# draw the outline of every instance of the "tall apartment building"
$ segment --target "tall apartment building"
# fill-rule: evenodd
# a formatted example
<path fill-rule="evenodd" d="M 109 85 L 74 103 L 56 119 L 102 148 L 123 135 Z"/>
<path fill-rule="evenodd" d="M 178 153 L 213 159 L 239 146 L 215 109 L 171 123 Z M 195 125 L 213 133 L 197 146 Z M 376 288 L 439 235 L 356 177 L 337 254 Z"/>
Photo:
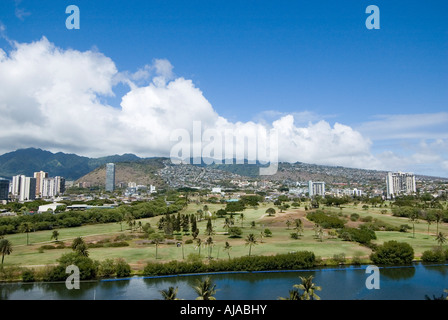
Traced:
<path fill-rule="evenodd" d="M 9 196 L 9 180 L 4 179 L 0 179 L 0 200 L 8 200 Z"/>
<path fill-rule="evenodd" d="M 316 195 L 325 196 L 325 182 L 314 182 L 310 180 L 308 183 L 308 192 L 310 197 L 312 197 Z"/>
<path fill-rule="evenodd" d="M 38 171 L 40 172 L 34 172 L 34 177 L 36 180 L 36 192 L 35 190 L 36 197 L 40 197 L 42 196 L 43 182 L 45 178 L 48 178 L 48 173 L 43 171 Z"/>
<path fill-rule="evenodd" d="M 44 198 L 48 198 L 57 196 L 65 192 L 65 180 L 63 177 L 57 176 L 53 178 L 44 178 L 43 181 L 42 194 L 40 195 Z"/>
<path fill-rule="evenodd" d="M 17 176 L 13 176 L 12 183 L 12 188 L 11 192 L 13 196 L 18 196 L 20 193 L 20 188 L 22 179 L 26 178 L 25 177 L 24 175 L 15 175 Z"/>
<path fill-rule="evenodd" d="M 387 198 L 389 199 L 399 194 L 411 194 L 416 192 L 416 182 L 414 174 L 410 173 L 405 173 L 399 172 L 395 173 L 389 172 L 386 178 Z"/>
<path fill-rule="evenodd" d="M 106 166 L 106 191 L 114 191 L 115 185 L 115 164 L 113 163 L 107 163 Z"/>
<path fill-rule="evenodd" d="M 33 200 L 35 199 L 36 187 L 36 178 L 21 176 L 20 183 L 20 192 L 19 199 L 20 201 Z"/>

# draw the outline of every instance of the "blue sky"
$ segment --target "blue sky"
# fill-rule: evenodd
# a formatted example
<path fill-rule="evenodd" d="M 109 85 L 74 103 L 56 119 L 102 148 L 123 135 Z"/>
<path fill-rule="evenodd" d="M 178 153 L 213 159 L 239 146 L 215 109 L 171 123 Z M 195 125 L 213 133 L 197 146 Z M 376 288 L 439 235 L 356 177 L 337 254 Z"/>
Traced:
<path fill-rule="evenodd" d="M 370 141 L 369 154 L 377 160 L 371 166 L 381 169 L 411 171 L 419 173 L 448 176 L 448 131 L 447 127 L 448 75 L 448 1 L 442 1 L 281 1 L 55 1 L 3 0 L 0 5 L 0 22 L 4 29 L 0 47 L 6 52 L 15 51 L 11 41 L 23 44 L 38 41 L 44 37 L 60 50 L 96 51 L 111 59 L 119 72 L 135 72 L 158 59 L 166 59 L 173 66 L 171 79 L 182 78 L 191 80 L 216 113 L 230 122 L 272 122 L 286 115 L 294 115 L 295 128 L 309 128 L 309 124 L 323 120 L 333 127 L 335 123 L 346 125 Z M 98 100 L 119 109 L 123 96 L 130 90 L 125 83 L 112 86 L 116 97 L 98 94 Z M 365 25 L 367 5 L 376 4 L 380 10 L 380 30 L 368 30 Z M 65 8 L 72 4 L 80 7 L 80 30 L 67 30 Z M 334 161 L 335 165 L 351 163 Z M 412 157 L 417 161 L 401 161 Z M 314 162 L 320 163 L 318 153 Z M 329 156 L 325 163 L 332 164 Z"/>

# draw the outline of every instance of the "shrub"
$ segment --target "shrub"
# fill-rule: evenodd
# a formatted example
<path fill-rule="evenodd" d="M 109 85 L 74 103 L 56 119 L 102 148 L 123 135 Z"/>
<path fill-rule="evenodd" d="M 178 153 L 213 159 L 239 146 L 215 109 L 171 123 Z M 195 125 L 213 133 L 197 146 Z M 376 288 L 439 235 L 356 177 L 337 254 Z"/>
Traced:
<path fill-rule="evenodd" d="M 35 280 L 35 275 L 34 270 L 30 269 L 24 269 L 22 272 L 22 281 L 25 282 L 34 282 Z"/>
<path fill-rule="evenodd" d="M 127 277 L 131 274 L 131 270 L 130 266 L 123 258 L 119 258 L 116 262 L 115 267 L 117 277 Z"/>
<path fill-rule="evenodd" d="M 173 274 L 194 273 L 209 272 L 232 271 L 251 271 L 274 270 L 291 270 L 303 268 L 309 268 L 315 266 L 315 257 L 314 253 L 307 251 L 300 251 L 300 252 L 285 254 L 278 254 L 274 256 L 247 256 L 223 260 L 212 260 L 207 263 L 200 261 L 173 261 L 166 263 L 148 263 L 143 270 L 144 275 L 160 275 Z"/>
<path fill-rule="evenodd" d="M 346 260 L 345 254 L 343 253 L 339 253 L 341 254 L 335 254 L 333 255 L 333 259 L 336 263 L 340 264 L 344 264 Z"/>
<path fill-rule="evenodd" d="M 367 244 L 371 242 L 371 240 L 377 239 L 374 230 L 366 226 L 362 225 L 360 228 L 352 228 L 346 227 L 338 231 L 341 238 L 346 241 L 354 241 L 358 242 L 362 244 Z"/>
<path fill-rule="evenodd" d="M 47 266 L 44 270 L 42 276 L 42 280 L 46 282 L 61 281 L 65 281 L 68 275 L 66 274 L 65 269 L 67 269 L 63 266 L 59 265 L 57 266 Z"/>
<path fill-rule="evenodd" d="M 43 245 L 38 249 L 46 250 L 57 249 L 57 247 L 52 245 Z"/>
<path fill-rule="evenodd" d="M 266 228 L 264 231 L 264 233 L 266 237 L 272 237 L 272 233 L 270 229 Z"/>
<path fill-rule="evenodd" d="M 358 215 L 360 214 L 354 213 L 350 215 L 350 220 L 353 221 L 357 221 L 359 218 L 360 216 Z"/>
<path fill-rule="evenodd" d="M 306 217 L 310 220 L 318 224 L 324 228 L 341 228 L 343 227 L 345 222 L 342 219 L 338 218 L 336 214 L 329 213 L 325 213 L 325 212 L 321 210 L 317 210 L 317 211 L 309 213 L 308 213 Z"/>
<path fill-rule="evenodd" d="M 229 232 L 230 238 L 240 238 L 242 234 L 242 232 L 241 228 L 237 227 L 231 227 L 230 229 L 229 227 Z"/>
<path fill-rule="evenodd" d="M 371 222 L 373 220 L 372 216 L 365 216 L 367 217 L 362 217 L 361 220 L 363 222 Z"/>
<path fill-rule="evenodd" d="M 370 259 L 376 264 L 394 265 L 401 264 L 410 264 L 414 257 L 414 251 L 412 247 L 407 243 L 403 242 L 398 242 L 394 240 L 383 243 L 385 244 L 378 246 L 375 252 L 370 255 Z"/>
<path fill-rule="evenodd" d="M 192 244 L 193 242 L 193 240 L 191 239 L 187 239 L 185 242 L 185 244 Z"/>
<path fill-rule="evenodd" d="M 114 259 L 106 259 L 99 264 L 98 273 L 99 271 L 100 276 L 105 277 L 111 277 L 114 273 L 115 275 L 115 264 L 113 260 Z"/>
<path fill-rule="evenodd" d="M 443 262 L 446 260 L 445 253 L 439 248 L 437 248 L 433 250 L 427 250 L 423 252 L 422 257 L 422 261 L 425 262 Z"/>
<path fill-rule="evenodd" d="M 96 278 L 98 269 L 99 262 L 95 261 L 88 257 L 79 254 L 75 252 L 71 252 L 63 255 L 58 259 L 59 264 L 63 269 L 65 276 L 64 281 L 67 276 L 65 273 L 65 268 L 70 265 L 75 265 L 79 268 L 80 272 L 80 280 L 88 280 Z"/>
<path fill-rule="evenodd" d="M 121 241 L 119 242 L 113 242 L 106 245 L 104 246 L 109 247 L 124 247 L 129 246 L 129 243 L 125 241 Z"/>
<path fill-rule="evenodd" d="M 297 233 L 293 232 L 295 233 L 290 233 L 290 237 L 293 239 L 299 239 L 299 237 L 298 233 Z"/>
<path fill-rule="evenodd" d="M 369 222 L 365 224 L 365 226 L 370 228 L 375 231 L 400 231 L 400 227 L 396 227 L 383 221 L 377 219 L 372 222 Z"/>
<path fill-rule="evenodd" d="M 352 258 L 351 264 L 352 263 L 354 265 L 361 265 L 362 263 L 361 254 L 359 253 L 355 253 L 355 254 Z"/>

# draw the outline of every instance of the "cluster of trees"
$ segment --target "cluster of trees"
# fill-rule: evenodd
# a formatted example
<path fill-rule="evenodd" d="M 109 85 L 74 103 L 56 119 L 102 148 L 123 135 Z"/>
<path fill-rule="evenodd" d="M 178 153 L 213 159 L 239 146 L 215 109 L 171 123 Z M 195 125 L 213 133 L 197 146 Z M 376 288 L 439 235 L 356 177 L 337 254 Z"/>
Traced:
<path fill-rule="evenodd" d="M 166 214 L 158 220 L 157 226 L 159 230 L 163 230 L 166 236 L 172 236 L 174 232 L 183 232 L 186 234 L 192 233 L 194 240 L 198 236 L 199 232 L 197 225 L 197 219 L 194 214 L 185 214 L 177 213 L 177 215 L 173 214 Z"/>
<path fill-rule="evenodd" d="M 317 210 L 307 214 L 306 216 L 309 220 L 314 222 L 324 228 L 343 228 L 345 223 L 345 221 L 341 219 L 334 213 L 326 212 L 322 210 Z"/>
<path fill-rule="evenodd" d="M 344 240 L 349 241 L 355 241 L 362 244 L 366 245 L 370 245 L 371 241 L 377 239 L 376 236 L 375 231 L 371 228 L 370 227 L 365 225 L 362 225 L 358 228 L 345 227 L 338 230 L 338 236 Z"/>
<path fill-rule="evenodd" d="M 414 251 L 411 245 L 408 244 L 408 243 L 393 240 L 386 242 L 382 245 L 378 246 L 370 256 L 370 260 L 375 264 L 382 265 L 392 265 L 411 264 L 414 258 Z"/>
<path fill-rule="evenodd" d="M 165 263 L 158 263 L 150 262 L 145 266 L 143 274 L 149 276 L 177 274 L 194 273 L 212 272 L 229 271 L 251 271 L 274 270 L 291 270 L 305 268 L 309 268 L 315 266 L 315 256 L 313 252 L 305 251 L 298 251 L 300 252 L 285 254 L 278 254 L 274 256 L 248 256 L 233 258 L 226 260 L 211 260 L 207 263 L 202 262 L 201 260 L 189 262 L 190 261 L 172 261 Z"/>
<path fill-rule="evenodd" d="M 30 227 L 31 231 L 46 230 L 50 230 L 58 228 L 64 228 L 77 227 L 85 224 L 106 223 L 116 222 L 121 223 L 143 218 L 152 217 L 157 215 L 174 213 L 179 211 L 187 205 L 186 200 L 178 197 L 175 201 L 168 205 L 162 197 L 156 199 L 148 202 L 141 202 L 130 205 L 124 205 L 111 209 L 91 209 L 84 211 L 68 211 L 55 214 L 51 212 L 46 212 L 41 214 L 27 215 L 22 215 L 15 217 L 5 217 L 0 220 L 0 235 L 22 232 L 21 228 L 26 222 Z"/>
<path fill-rule="evenodd" d="M 88 246 L 82 238 L 79 237 L 74 239 L 71 245 L 72 252 L 62 255 L 58 260 L 58 266 L 47 266 L 42 272 L 37 272 L 32 269 L 24 269 L 22 272 L 22 280 L 25 282 L 30 282 L 40 280 L 48 282 L 51 281 L 65 281 L 69 275 L 66 272 L 67 266 L 74 265 L 78 267 L 80 272 L 80 280 L 91 280 L 100 277 L 109 277 L 113 276 L 124 277 L 131 275 L 131 269 L 128 263 L 123 258 L 113 259 L 107 259 L 101 262 L 91 259 L 89 256 Z"/>

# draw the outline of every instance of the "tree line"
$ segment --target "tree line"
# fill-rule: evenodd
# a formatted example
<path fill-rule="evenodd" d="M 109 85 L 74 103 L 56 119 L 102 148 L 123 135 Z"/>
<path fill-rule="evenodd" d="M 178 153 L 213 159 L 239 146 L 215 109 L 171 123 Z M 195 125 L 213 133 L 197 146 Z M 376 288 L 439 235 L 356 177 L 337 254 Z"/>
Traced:
<path fill-rule="evenodd" d="M 50 230 L 58 228 L 65 228 L 76 227 L 87 224 L 108 223 L 114 222 L 119 223 L 126 222 L 127 217 L 132 217 L 132 220 L 151 217 L 164 214 L 168 214 L 178 212 L 186 206 L 186 199 L 178 198 L 171 203 L 167 203 L 162 196 L 154 200 L 128 205 L 122 205 L 116 208 L 110 209 L 90 209 L 83 211 L 67 211 L 58 213 L 46 212 L 39 214 L 29 214 L 12 217 L 4 217 L 0 219 L 0 235 L 10 234 L 23 232 L 23 226 L 28 226 L 26 232 L 45 230 Z"/>

